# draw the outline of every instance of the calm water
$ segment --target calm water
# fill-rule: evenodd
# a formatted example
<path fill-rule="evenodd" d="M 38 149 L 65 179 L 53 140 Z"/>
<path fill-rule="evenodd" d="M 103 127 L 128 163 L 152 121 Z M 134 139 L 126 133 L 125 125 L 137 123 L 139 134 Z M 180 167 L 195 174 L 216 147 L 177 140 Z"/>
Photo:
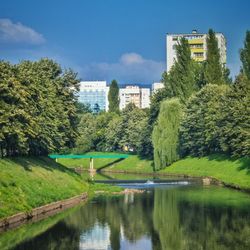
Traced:
<path fill-rule="evenodd" d="M 220 250 L 227 249 L 239 250 L 244 249 L 250 250 L 250 195 L 236 191 L 219 187 L 205 187 L 198 185 L 187 185 L 187 183 L 174 184 L 170 185 L 151 185 L 144 194 L 132 194 L 119 197 L 100 197 L 85 204 L 40 222 L 30 225 L 26 225 L 18 229 L 0 235 L 0 249 L 32 250 L 47 249 L 106 249 L 121 250 L 126 249 L 131 250 L 135 249 L 142 250 L 152 249 L 159 250 L 171 249 L 176 250 L 216 249 Z"/>

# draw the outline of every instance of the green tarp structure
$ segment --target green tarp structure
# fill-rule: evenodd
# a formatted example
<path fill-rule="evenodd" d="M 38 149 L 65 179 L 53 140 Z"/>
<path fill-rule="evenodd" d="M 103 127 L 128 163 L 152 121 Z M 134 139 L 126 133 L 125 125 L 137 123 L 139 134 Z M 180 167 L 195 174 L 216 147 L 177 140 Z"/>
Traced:
<path fill-rule="evenodd" d="M 48 156 L 53 159 L 58 159 L 62 158 L 67 159 L 77 159 L 90 158 L 94 159 L 103 158 L 110 158 L 114 159 L 117 158 L 119 159 L 124 158 L 124 159 L 129 157 L 129 155 L 127 154 L 109 154 L 111 155 L 105 154 L 92 154 L 76 155 L 70 154 L 66 155 L 52 154 Z"/>

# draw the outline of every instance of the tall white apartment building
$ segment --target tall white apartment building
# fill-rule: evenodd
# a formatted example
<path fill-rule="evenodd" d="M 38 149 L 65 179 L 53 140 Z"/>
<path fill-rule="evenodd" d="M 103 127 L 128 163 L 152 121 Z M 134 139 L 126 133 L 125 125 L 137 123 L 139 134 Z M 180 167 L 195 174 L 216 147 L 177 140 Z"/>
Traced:
<path fill-rule="evenodd" d="M 134 103 L 136 107 L 141 108 L 145 108 L 149 107 L 150 103 L 150 89 L 148 88 L 141 88 L 138 86 L 134 86 L 127 86 L 124 88 L 120 88 L 119 92 L 120 104 L 120 110 L 124 109 L 128 103 Z"/>
<path fill-rule="evenodd" d="M 154 82 L 152 85 L 152 94 L 156 93 L 157 91 L 163 88 L 164 88 L 164 84 L 161 82 Z"/>
<path fill-rule="evenodd" d="M 182 34 L 167 34 L 166 39 L 166 48 L 167 68 L 167 72 L 169 71 L 174 64 L 174 63 L 176 59 L 176 46 L 181 37 L 183 37 L 187 39 L 190 46 L 191 52 L 191 57 L 195 60 L 199 62 L 206 60 L 207 56 L 207 44 L 206 42 L 207 34 L 201 33 L 199 33 L 195 30 L 193 30 L 192 33 Z M 226 40 L 223 34 L 221 33 L 215 33 L 218 43 L 218 47 L 220 51 L 220 56 L 221 62 L 222 64 L 226 64 Z"/>
<path fill-rule="evenodd" d="M 80 83 L 80 89 L 78 98 L 78 102 L 90 105 L 91 110 L 95 111 L 98 107 L 100 111 L 108 111 L 108 96 L 109 88 L 107 85 L 106 81 L 83 81 L 81 82 Z"/>

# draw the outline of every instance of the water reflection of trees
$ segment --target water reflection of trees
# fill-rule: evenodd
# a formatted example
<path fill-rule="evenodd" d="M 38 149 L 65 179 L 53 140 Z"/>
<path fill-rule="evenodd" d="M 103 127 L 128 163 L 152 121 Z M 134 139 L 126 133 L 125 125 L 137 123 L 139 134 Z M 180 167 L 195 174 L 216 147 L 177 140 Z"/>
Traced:
<path fill-rule="evenodd" d="M 151 237 L 152 244 L 154 250 L 177 249 L 250 249 L 250 215 L 248 210 L 228 206 L 226 207 L 213 205 L 200 202 L 194 202 L 184 198 L 183 191 L 174 189 L 164 190 L 159 189 L 154 191 L 154 196 L 151 194 L 138 195 L 135 199 L 129 199 L 125 197 L 104 199 L 96 203 L 90 204 L 78 211 L 79 216 L 72 215 L 72 220 L 76 220 L 74 224 L 80 231 L 84 229 L 91 228 L 96 222 L 109 225 L 111 231 L 110 238 L 112 249 L 120 249 L 121 229 L 122 227 L 125 238 L 131 242 L 135 242 L 145 235 Z M 81 218 L 82 221 L 81 226 L 76 218 Z M 67 223 L 69 224 L 71 220 L 69 216 Z"/>
<path fill-rule="evenodd" d="M 222 250 L 231 249 L 250 249 L 250 217 L 249 210 L 232 207 L 227 206 L 227 207 L 213 205 L 200 202 L 195 202 L 185 199 L 183 192 L 176 190 L 168 190 L 167 192 L 160 190 L 156 190 L 154 202 L 154 225 L 155 229 L 159 234 L 161 245 L 161 249 L 216 249 Z"/>
<path fill-rule="evenodd" d="M 18 249 L 37 249 L 37 245 L 41 246 L 40 249 L 79 249 L 79 243 L 81 235 L 91 231 L 97 224 L 103 228 L 108 226 L 110 232 L 108 240 L 113 250 L 119 250 L 121 247 L 121 240 L 125 239 L 131 242 L 135 242 L 143 237 L 147 236 L 151 241 L 154 250 L 177 249 L 217 249 L 221 250 L 228 249 L 250 249 L 250 215 L 249 210 L 228 206 L 226 207 L 208 204 L 204 202 L 199 202 L 188 199 L 183 192 L 177 189 L 157 189 L 152 193 L 147 193 L 134 197 L 119 197 L 107 198 L 103 197 L 87 204 L 70 215 L 65 219 L 43 234 L 17 248 Z"/>

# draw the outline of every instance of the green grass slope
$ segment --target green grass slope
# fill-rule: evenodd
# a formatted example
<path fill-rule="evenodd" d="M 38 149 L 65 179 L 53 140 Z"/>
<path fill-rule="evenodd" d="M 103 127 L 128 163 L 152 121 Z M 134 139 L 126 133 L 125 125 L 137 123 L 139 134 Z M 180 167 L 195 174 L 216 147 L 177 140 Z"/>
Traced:
<path fill-rule="evenodd" d="M 199 158 L 193 157 L 188 157 L 184 159 L 178 161 L 174 163 L 170 166 L 158 172 L 160 173 L 179 174 L 186 174 L 192 176 L 209 176 L 215 178 L 228 184 L 232 184 L 240 187 L 241 188 L 250 189 L 250 158 L 231 159 L 226 156 L 222 155 L 213 155 Z"/>
<path fill-rule="evenodd" d="M 66 199 L 82 193 L 88 190 L 88 185 L 82 180 L 81 176 L 75 173 L 71 170 L 45 157 L 29 158 L 31 157 L 19 157 L 17 158 L 10 158 L 0 159 L 0 218 L 1 218 L 15 214 L 19 212 L 27 211 L 33 208 L 56 201 Z"/>
<path fill-rule="evenodd" d="M 120 159 L 94 159 L 94 168 L 99 170 L 101 169 L 105 171 L 106 170 L 133 172 L 149 173 L 153 173 L 152 161 L 144 159 L 140 159 L 140 157 L 136 155 L 130 155 L 128 158 L 119 160 Z M 89 169 L 89 159 L 58 159 L 58 162 L 63 165 L 69 168 L 81 167 L 85 169 Z M 120 153 L 98 152 L 88 152 L 90 153 L 86 153 L 86 155 L 91 154 L 114 155 Z"/>

